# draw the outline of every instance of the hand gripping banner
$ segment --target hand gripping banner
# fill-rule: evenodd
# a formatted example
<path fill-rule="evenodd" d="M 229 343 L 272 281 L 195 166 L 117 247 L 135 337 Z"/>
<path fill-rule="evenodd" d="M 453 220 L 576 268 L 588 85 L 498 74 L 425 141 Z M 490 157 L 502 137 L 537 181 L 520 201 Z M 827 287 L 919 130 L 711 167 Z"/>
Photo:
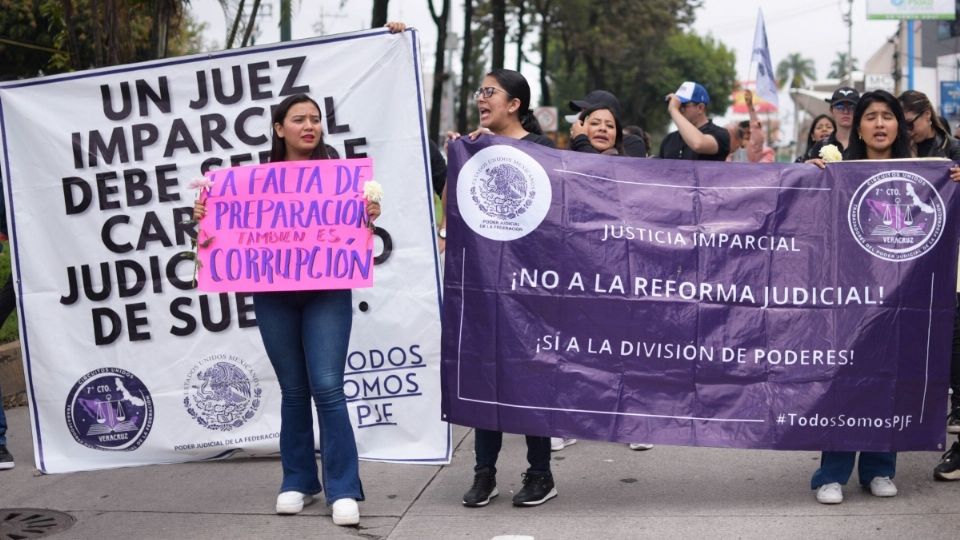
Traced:
<path fill-rule="evenodd" d="M 812 165 L 706 163 L 587 155 L 496 137 L 485 136 L 451 145 L 442 348 L 445 419 L 458 424 L 517 433 L 677 445 L 814 450 L 937 450 L 943 448 L 957 265 L 957 184 L 948 179 L 949 162 L 941 160 L 830 163 L 824 171 Z"/>

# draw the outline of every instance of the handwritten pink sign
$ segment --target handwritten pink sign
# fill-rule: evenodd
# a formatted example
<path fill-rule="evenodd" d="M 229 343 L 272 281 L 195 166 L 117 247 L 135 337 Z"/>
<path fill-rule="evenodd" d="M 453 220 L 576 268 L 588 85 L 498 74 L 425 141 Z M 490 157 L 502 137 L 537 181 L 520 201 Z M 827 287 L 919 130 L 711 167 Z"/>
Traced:
<path fill-rule="evenodd" d="M 198 289 L 211 292 L 254 292 L 360 288 L 373 286 L 373 240 L 367 217 L 363 188 L 364 182 L 372 178 L 371 158 L 334 160 L 294 161 L 211 170 L 204 176 L 214 183 L 205 197 L 206 215 L 199 223 L 198 252 L 201 264 L 198 274 Z"/>

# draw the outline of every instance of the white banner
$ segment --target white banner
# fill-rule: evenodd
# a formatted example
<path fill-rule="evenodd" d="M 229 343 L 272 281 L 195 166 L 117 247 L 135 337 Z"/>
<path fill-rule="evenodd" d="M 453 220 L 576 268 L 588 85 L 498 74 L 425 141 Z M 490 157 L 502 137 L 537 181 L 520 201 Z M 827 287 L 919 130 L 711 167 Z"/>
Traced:
<path fill-rule="evenodd" d="M 867 19 L 932 19 L 955 20 L 955 0 L 867 0 Z"/>
<path fill-rule="evenodd" d="M 362 459 L 396 462 L 448 463 L 451 455 L 451 429 L 440 419 L 439 348 L 440 285 L 417 32 L 395 34 L 376 30 L 90 71 L 0 85 L 3 173 L 18 290 L 21 335 L 38 470 L 60 472 L 226 457 L 239 450 L 255 455 L 278 451 L 280 392 L 257 330 L 250 294 L 200 294 L 194 289 L 189 222 L 195 193 L 186 185 L 208 168 L 268 160 L 271 107 L 290 94 L 307 93 L 322 106 L 325 141 L 343 157 L 372 157 L 375 177 L 384 187 L 383 217 L 379 220 L 374 288 L 353 291 L 354 317 L 345 389 Z"/>

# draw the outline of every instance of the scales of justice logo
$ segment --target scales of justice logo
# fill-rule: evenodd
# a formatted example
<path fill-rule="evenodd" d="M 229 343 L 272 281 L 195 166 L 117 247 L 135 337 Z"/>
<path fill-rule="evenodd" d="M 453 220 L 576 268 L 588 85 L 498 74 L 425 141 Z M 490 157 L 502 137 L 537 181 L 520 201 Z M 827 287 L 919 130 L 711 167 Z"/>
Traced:
<path fill-rule="evenodd" d="M 206 357 L 199 362 L 190 370 L 183 385 L 184 391 L 183 403 L 188 414 L 202 426 L 208 429 L 220 431 L 229 431 L 242 426 L 254 417 L 260 406 L 263 391 L 256 373 L 245 360 L 237 356 L 219 353 Z"/>
<path fill-rule="evenodd" d="M 906 171 L 887 171 L 873 176 L 862 183 L 851 199 L 848 216 L 851 232 L 861 247 L 876 257 L 892 261 L 905 261 L 919 257 L 934 247 L 942 235 L 945 222 L 944 204 L 935 187 L 923 177 Z"/>
<path fill-rule="evenodd" d="M 458 176 L 457 201 L 462 218 L 471 230 L 489 239 L 505 241 L 521 238 L 539 226 L 549 209 L 552 197 L 552 190 L 548 174 L 537 161 L 519 149 L 506 145 L 493 145 L 479 151 L 464 164 Z"/>
<path fill-rule="evenodd" d="M 93 449 L 131 451 L 139 447 L 147 437 L 153 424 L 154 408 L 151 395 L 142 381 L 130 372 L 117 368 L 101 368 L 86 374 L 76 383 L 69 393 L 66 405 L 66 421 L 71 434 L 78 443 Z"/>

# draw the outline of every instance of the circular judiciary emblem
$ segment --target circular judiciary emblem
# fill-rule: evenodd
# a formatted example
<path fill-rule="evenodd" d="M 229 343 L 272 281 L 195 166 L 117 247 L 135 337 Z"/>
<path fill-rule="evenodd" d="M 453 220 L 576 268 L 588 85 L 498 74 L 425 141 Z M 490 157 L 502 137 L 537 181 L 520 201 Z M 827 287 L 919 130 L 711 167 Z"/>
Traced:
<path fill-rule="evenodd" d="M 202 426 L 212 430 L 229 431 L 242 426 L 254 417 L 260 406 L 263 391 L 256 373 L 248 363 L 240 357 L 224 354 L 215 354 L 201 360 L 190 371 L 183 385 L 184 391 L 183 403 L 188 414 Z"/>
<path fill-rule="evenodd" d="M 78 443 L 93 449 L 106 450 L 132 451 L 138 448 L 148 436 L 154 420 L 154 408 L 151 396 L 143 382 L 130 372 L 116 368 L 100 368 L 84 375 L 69 392 L 66 405 L 66 421 L 71 434 Z"/>
<path fill-rule="evenodd" d="M 934 247 L 942 235 L 945 222 L 945 210 L 943 201 L 934 186 L 923 177 L 906 171 L 887 171 L 875 175 L 863 182 L 851 198 L 848 214 L 848 219 L 852 235 L 862 247 L 877 258 L 893 261 L 905 261 L 919 257 Z"/>
<path fill-rule="evenodd" d="M 465 223 L 476 233 L 493 240 L 507 241 L 521 238 L 536 228 L 544 219 L 552 201 L 552 190 L 548 175 L 540 164 L 525 153 L 513 147 L 504 145 L 493 145 L 478 152 L 465 163 L 458 176 L 457 199 L 458 207 Z"/>

